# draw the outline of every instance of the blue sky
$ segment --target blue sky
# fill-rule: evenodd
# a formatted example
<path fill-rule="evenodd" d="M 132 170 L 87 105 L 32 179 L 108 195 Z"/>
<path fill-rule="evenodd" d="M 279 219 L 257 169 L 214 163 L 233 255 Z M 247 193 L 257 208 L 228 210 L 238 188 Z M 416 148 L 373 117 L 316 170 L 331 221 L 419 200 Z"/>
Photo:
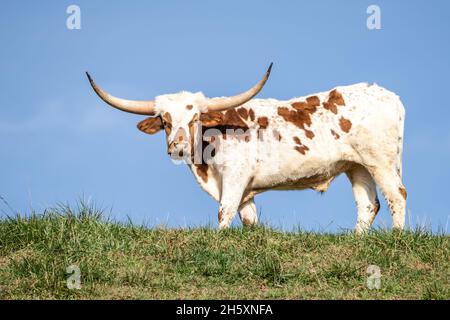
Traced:
<path fill-rule="evenodd" d="M 260 77 L 270 62 L 274 62 L 272 75 L 259 97 L 286 99 L 361 81 L 374 82 L 395 92 L 401 97 L 406 109 L 404 164 L 404 181 L 409 193 L 407 223 L 449 230 L 450 208 L 448 204 L 450 173 L 449 91 L 450 58 L 450 2 L 446 1 L 195 1 L 2 1 L 0 17 L 0 193 L 17 211 L 29 212 L 31 208 L 40 211 L 61 202 L 73 203 L 82 196 L 109 210 L 115 219 L 176 226 L 216 225 L 218 205 L 197 185 L 187 167 L 173 165 L 166 153 L 163 135 L 149 136 L 137 131 L 136 124 L 144 117 L 122 113 L 107 107 L 93 94 L 83 73 L 88 70 L 100 85 L 116 95 L 133 99 L 150 99 L 157 95 L 185 90 L 202 91 L 208 96 L 231 95 L 246 89 Z M 255 197 L 263 221 L 287 229 L 299 226 L 308 230 L 337 231 L 355 226 L 356 211 L 350 185 L 345 176 L 340 176 L 323 196 L 312 191 L 270 192 Z M 66 7 L 75 3 L 81 7 L 81 30 L 68 30 Z M 367 30 L 367 8 L 372 3 L 381 7 L 381 30 Z M 375 221 L 378 226 L 391 226 L 391 218 L 383 200 L 382 210 Z M 9 212 L 4 204 L 0 202 L 0 209 Z"/>

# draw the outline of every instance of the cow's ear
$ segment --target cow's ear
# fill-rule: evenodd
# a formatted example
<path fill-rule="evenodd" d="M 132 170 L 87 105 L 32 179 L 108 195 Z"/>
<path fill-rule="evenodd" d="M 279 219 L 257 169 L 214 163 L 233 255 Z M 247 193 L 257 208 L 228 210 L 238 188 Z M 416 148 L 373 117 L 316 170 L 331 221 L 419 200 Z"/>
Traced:
<path fill-rule="evenodd" d="M 141 131 L 148 134 L 154 134 L 163 129 L 162 119 L 158 116 L 159 117 L 150 117 L 138 123 L 137 128 Z"/>
<path fill-rule="evenodd" d="M 215 111 L 209 111 L 200 115 L 200 120 L 202 124 L 202 126 L 207 127 L 214 127 L 223 124 L 223 115 L 221 112 Z"/>

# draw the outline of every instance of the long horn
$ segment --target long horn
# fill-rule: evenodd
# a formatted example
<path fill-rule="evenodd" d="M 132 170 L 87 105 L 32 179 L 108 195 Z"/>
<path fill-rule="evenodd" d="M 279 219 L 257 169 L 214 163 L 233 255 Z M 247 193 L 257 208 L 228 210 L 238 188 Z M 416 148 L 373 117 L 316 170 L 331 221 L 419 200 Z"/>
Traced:
<path fill-rule="evenodd" d="M 151 101 L 140 101 L 128 100 L 115 97 L 102 90 L 101 88 L 97 86 L 87 71 L 86 74 L 93 89 L 102 100 L 111 106 L 115 108 L 126 112 L 143 115 L 155 115 L 154 106 L 154 102 L 150 100 Z"/>
<path fill-rule="evenodd" d="M 273 63 L 271 63 L 263 78 L 253 87 L 247 91 L 238 95 L 232 97 L 222 98 L 214 98 L 209 100 L 208 107 L 208 111 L 221 111 L 229 109 L 236 107 L 245 103 L 251 99 L 259 93 L 268 79 L 269 78 Z"/>

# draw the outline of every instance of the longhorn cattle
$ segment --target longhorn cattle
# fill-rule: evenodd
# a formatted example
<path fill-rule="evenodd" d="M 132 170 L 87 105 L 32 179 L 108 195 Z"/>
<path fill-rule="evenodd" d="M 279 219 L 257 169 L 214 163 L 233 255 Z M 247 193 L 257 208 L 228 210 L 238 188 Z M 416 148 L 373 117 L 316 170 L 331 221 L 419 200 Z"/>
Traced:
<path fill-rule="evenodd" d="M 243 225 L 255 225 L 258 219 L 254 199 L 255 195 L 268 190 L 300 190 L 309 188 L 324 193 L 335 177 L 342 173 L 346 174 L 351 183 L 357 206 L 356 232 L 361 233 L 370 227 L 380 207 L 376 189 L 377 184 L 385 197 L 391 212 L 394 228 L 403 229 L 405 220 L 406 190 L 402 182 L 402 157 L 403 133 L 405 110 L 397 95 L 379 86 L 364 83 L 336 87 L 331 90 L 288 100 L 262 99 L 251 99 L 262 89 L 270 74 L 272 63 L 263 78 L 249 90 L 234 97 L 207 98 L 203 93 L 183 92 L 158 96 L 153 101 L 134 101 L 117 98 L 100 89 L 87 73 L 89 81 L 97 95 L 111 106 L 126 112 L 150 116 L 138 124 L 138 129 L 148 134 L 153 134 L 165 130 L 168 154 L 174 159 L 186 162 L 200 186 L 220 204 L 218 212 L 219 228 L 228 228 L 238 211 Z"/>

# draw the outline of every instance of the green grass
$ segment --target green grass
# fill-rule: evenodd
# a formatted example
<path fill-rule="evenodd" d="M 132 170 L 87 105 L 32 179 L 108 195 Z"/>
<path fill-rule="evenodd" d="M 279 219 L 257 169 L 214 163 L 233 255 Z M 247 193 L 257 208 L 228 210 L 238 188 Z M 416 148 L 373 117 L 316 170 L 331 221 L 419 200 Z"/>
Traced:
<path fill-rule="evenodd" d="M 0 220 L 0 299 L 237 299 L 450 299 L 450 238 L 443 234 L 434 235 L 425 231 L 408 231 L 401 233 L 378 230 L 359 237 L 352 233 L 326 234 L 307 232 L 282 232 L 265 227 L 241 228 L 219 231 L 212 228 L 179 229 L 149 228 L 127 224 L 120 224 L 102 217 L 99 211 L 81 204 L 75 211 L 67 207 L 62 207 L 26 217 L 15 216 Z M 80 267 L 81 273 L 81 290 L 68 289 L 66 267 L 74 264 Z M 377 265 L 381 271 L 381 289 L 369 289 L 366 284 L 368 275 L 366 271 L 369 265 Z"/>

